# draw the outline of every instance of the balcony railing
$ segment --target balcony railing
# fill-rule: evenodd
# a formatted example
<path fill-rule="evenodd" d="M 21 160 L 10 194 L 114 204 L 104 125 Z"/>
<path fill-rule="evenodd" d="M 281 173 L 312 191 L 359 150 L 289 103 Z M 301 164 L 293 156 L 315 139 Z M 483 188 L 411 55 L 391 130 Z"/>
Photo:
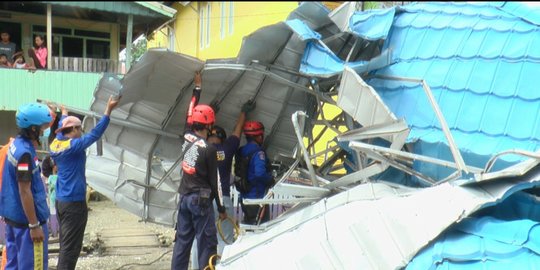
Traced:
<path fill-rule="evenodd" d="M 94 72 L 98 73 L 103 72 L 124 74 L 123 62 L 115 60 L 105 59 L 84 58 L 72 57 L 59 57 L 55 56 L 57 57 L 53 57 L 51 62 L 53 70 L 71 71 L 84 72 Z"/>

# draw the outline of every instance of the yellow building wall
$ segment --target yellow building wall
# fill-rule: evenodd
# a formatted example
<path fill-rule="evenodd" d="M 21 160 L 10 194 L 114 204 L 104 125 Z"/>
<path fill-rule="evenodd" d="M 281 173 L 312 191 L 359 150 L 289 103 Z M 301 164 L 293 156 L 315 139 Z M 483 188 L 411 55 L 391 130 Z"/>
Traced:
<path fill-rule="evenodd" d="M 190 7 L 176 3 L 171 6 L 177 10 L 176 19 L 174 23 L 175 35 L 175 51 L 193 56 L 203 60 L 207 59 L 236 57 L 240 49 L 243 37 L 246 36 L 264 26 L 273 24 L 285 20 L 291 11 L 298 7 L 299 2 L 233 2 L 233 32 L 229 33 L 229 2 L 192 2 Z M 208 45 L 206 43 L 201 46 L 199 37 L 200 29 L 199 13 L 194 10 L 204 9 L 205 16 L 203 25 L 206 29 L 206 14 L 208 5 L 211 5 L 210 24 L 210 41 Z M 155 31 L 148 43 L 148 48 L 163 47 L 168 47 L 168 39 L 166 30 Z M 225 3 L 225 34 L 223 38 L 221 36 L 221 7 Z"/>
<path fill-rule="evenodd" d="M 118 60 L 119 50 L 119 25 L 117 24 L 107 23 L 95 21 L 73 19 L 54 16 L 53 15 L 52 22 L 53 27 L 58 27 L 71 28 L 94 31 L 105 32 L 110 33 L 110 38 L 111 42 L 110 47 L 110 56 L 112 60 Z M 15 23 L 21 23 L 22 32 L 21 30 L 22 43 L 20 46 L 26 54 L 27 49 L 31 47 L 33 44 L 31 33 L 31 26 L 35 24 L 46 25 L 46 17 L 44 14 L 43 16 L 31 14 L 0 10 L 2 12 L 10 13 L 11 17 L 9 20 L 0 18 L 3 21 Z"/>

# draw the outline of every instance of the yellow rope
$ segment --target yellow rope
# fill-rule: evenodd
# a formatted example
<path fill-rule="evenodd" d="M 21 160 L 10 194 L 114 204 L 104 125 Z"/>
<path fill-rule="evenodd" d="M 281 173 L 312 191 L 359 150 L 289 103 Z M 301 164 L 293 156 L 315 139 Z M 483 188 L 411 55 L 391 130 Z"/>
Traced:
<path fill-rule="evenodd" d="M 220 257 L 220 255 L 216 254 L 212 255 L 209 259 L 208 264 L 203 270 L 215 270 L 215 264 L 213 262 L 213 258 L 216 257 L 216 262 Z"/>
<path fill-rule="evenodd" d="M 228 220 L 234 227 L 234 240 L 236 240 L 240 234 L 240 229 L 236 221 L 230 217 L 229 216 L 225 219 Z M 216 226 L 219 234 L 223 241 L 227 244 L 233 244 L 231 243 L 226 241 L 222 228 L 222 220 L 218 218 L 218 219 L 216 222 Z"/>

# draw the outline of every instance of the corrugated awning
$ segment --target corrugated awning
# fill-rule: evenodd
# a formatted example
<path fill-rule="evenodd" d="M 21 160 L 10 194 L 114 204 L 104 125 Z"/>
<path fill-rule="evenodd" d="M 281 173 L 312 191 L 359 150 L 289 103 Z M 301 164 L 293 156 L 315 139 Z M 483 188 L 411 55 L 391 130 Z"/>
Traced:
<path fill-rule="evenodd" d="M 86 9 L 109 12 L 131 15 L 156 18 L 166 16 L 164 17 L 172 18 L 176 12 L 176 10 L 155 2 L 87 2 L 77 1 L 71 2 L 65 1 L 55 1 L 51 2 L 47 1 L 41 1 L 41 3 L 52 4 L 50 5 L 66 6 Z"/>

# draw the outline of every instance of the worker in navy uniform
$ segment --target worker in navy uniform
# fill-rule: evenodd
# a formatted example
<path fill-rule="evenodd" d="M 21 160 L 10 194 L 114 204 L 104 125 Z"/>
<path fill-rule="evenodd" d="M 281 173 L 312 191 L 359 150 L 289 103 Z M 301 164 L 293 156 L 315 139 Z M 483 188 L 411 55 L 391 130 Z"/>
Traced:
<path fill-rule="evenodd" d="M 251 156 L 249 163 L 247 174 L 247 178 L 250 186 L 249 192 L 241 194 L 242 200 L 241 206 L 244 216 L 243 223 L 252 225 L 269 220 L 269 208 L 265 207 L 260 214 L 261 207 L 258 205 L 247 205 L 243 203 L 243 199 L 260 199 L 264 197 L 268 189 L 273 185 L 274 181 L 269 162 L 265 152 L 262 147 L 264 140 L 264 126 L 261 122 L 255 121 L 246 121 L 243 128 L 247 143 L 238 150 L 238 154 L 242 157 L 246 157 Z"/>
<path fill-rule="evenodd" d="M 226 210 L 223 206 L 218 192 L 218 173 L 216 148 L 206 141 L 215 121 L 215 115 L 213 110 L 210 106 L 202 104 L 193 106 L 199 99 L 194 97 L 188 111 L 187 123 L 190 128 L 184 135 L 184 142 L 182 146 L 183 157 L 181 165 L 182 173 L 182 179 L 178 191 L 180 196 L 177 219 L 175 240 L 171 265 L 172 270 L 183 270 L 188 268 L 191 247 L 195 238 L 197 239 L 198 265 L 202 267 L 208 265 L 209 258 L 217 252 L 217 242 L 215 221 L 212 200 L 215 200 L 219 214 L 219 218 L 223 220 L 227 218 Z M 200 74 L 197 73 L 195 79 L 196 91 L 200 91 Z"/>

